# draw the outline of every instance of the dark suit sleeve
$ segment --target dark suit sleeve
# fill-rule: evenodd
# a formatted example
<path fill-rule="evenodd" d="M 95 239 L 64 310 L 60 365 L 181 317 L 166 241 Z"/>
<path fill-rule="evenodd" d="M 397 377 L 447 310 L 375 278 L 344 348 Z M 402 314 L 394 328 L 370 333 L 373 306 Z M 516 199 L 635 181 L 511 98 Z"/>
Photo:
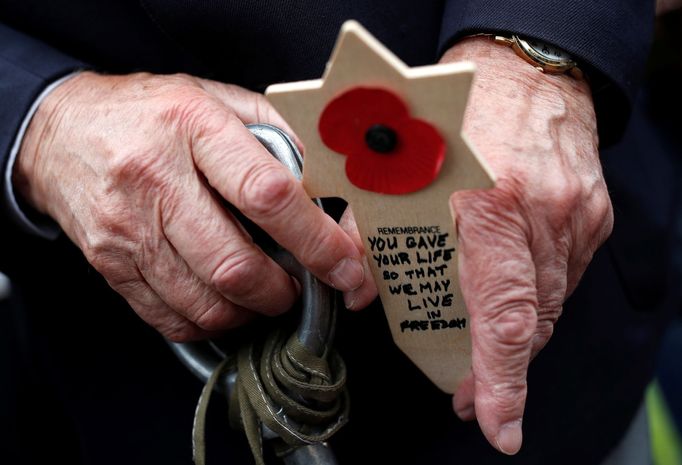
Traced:
<path fill-rule="evenodd" d="M 576 57 L 588 74 L 594 97 L 602 146 L 609 144 L 621 137 L 630 112 L 640 77 L 646 61 L 653 31 L 655 2 L 639 0 L 570 1 L 558 0 L 446 0 L 441 36 L 441 51 L 445 51 L 449 46 L 463 36 L 479 32 L 511 32 L 542 40 L 560 47 Z"/>
<path fill-rule="evenodd" d="M 0 198 L 0 236 L 2 240 L 0 247 L 0 266 L 8 253 L 8 247 L 15 248 L 19 240 L 19 235 L 25 235 L 12 220 L 5 197 L 4 174 L 10 151 L 22 122 L 32 104 L 45 87 L 62 76 L 85 67 L 83 63 L 0 23 L 0 193 L 4 194 Z"/>

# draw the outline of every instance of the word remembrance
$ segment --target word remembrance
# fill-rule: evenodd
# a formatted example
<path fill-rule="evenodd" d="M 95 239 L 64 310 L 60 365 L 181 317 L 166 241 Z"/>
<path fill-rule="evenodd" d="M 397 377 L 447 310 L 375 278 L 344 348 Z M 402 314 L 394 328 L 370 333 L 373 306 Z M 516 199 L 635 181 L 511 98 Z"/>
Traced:
<path fill-rule="evenodd" d="M 461 126 L 474 70 L 471 63 L 455 63 L 409 68 L 382 45 L 357 23 L 351 21 L 344 24 L 323 78 L 319 80 L 272 85 L 265 93 L 300 138 L 305 148 L 303 184 L 310 197 L 341 197 L 349 203 L 362 238 L 369 265 L 378 288 L 392 337 L 397 345 L 429 379 L 445 392 L 453 393 L 471 365 L 471 347 L 468 318 L 459 286 L 454 218 L 448 200 L 455 190 L 493 188 L 493 176 L 461 135 Z"/>

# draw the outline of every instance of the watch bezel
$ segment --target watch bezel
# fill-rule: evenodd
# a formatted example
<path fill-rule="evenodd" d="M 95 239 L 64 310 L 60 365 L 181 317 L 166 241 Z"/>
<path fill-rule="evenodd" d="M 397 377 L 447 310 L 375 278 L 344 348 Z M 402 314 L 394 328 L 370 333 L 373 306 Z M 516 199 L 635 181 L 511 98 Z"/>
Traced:
<path fill-rule="evenodd" d="M 539 52 L 530 44 L 528 40 L 522 38 L 517 35 L 512 35 L 513 47 L 518 47 L 523 54 L 529 58 L 529 62 L 539 65 L 543 71 L 553 73 L 564 73 L 576 67 L 577 67 L 577 62 L 571 58 L 560 60 L 551 58 Z"/>

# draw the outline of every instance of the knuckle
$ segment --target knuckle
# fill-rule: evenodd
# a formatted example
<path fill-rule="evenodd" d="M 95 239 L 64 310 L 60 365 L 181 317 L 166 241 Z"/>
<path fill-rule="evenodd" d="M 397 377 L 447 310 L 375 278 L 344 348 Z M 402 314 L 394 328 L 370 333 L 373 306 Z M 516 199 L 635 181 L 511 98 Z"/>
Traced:
<path fill-rule="evenodd" d="M 296 185 L 292 177 L 288 176 L 284 169 L 274 163 L 261 163 L 253 164 L 244 175 L 243 181 L 239 189 L 240 209 L 248 216 L 255 218 L 267 216 L 276 216 L 286 210 L 295 201 Z"/>
<path fill-rule="evenodd" d="M 124 252 L 118 249 L 107 239 L 91 239 L 82 249 L 84 255 L 93 268 L 106 278 L 112 287 L 123 285 L 138 278 L 137 273 L 132 273 L 133 267 L 129 256 Z M 131 278 L 131 274 L 134 274 L 134 278 Z"/>
<path fill-rule="evenodd" d="M 604 190 L 599 191 L 594 197 L 591 203 L 591 217 L 592 221 L 590 225 L 592 231 L 596 233 L 599 243 L 603 242 L 611 233 L 613 228 L 614 216 L 612 204 L 607 192 Z"/>
<path fill-rule="evenodd" d="M 516 414 L 525 402 L 527 387 L 527 383 L 524 377 L 516 381 L 497 383 L 490 386 L 490 392 L 491 396 L 489 401 L 495 412 L 503 417 Z"/>
<path fill-rule="evenodd" d="M 200 310 L 195 314 L 194 323 L 200 328 L 210 331 L 216 331 L 228 328 L 232 326 L 235 318 L 235 314 L 234 309 L 229 306 L 225 301 L 218 300 L 210 305 Z"/>
<path fill-rule="evenodd" d="M 226 122 L 226 117 L 231 113 L 223 106 L 218 104 L 213 97 L 194 83 L 190 85 L 183 81 L 179 81 L 172 91 L 165 95 L 158 117 L 161 127 L 167 127 L 188 135 L 195 139 L 203 139 L 216 133 L 222 129 Z"/>
<path fill-rule="evenodd" d="M 502 345 L 514 350 L 519 347 L 523 347 L 529 344 L 536 328 L 537 320 L 537 315 L 533 306 L 526 302 L 515 302 L 510 305 L 499 309 L 491 315 L 484 319 L 483 330 L 490 334 L 493 339 L 498 345 Z"/>
<path fill-rule="evenodd" d="M 602 219 L 611 216 L 613 211 L 612 206 L 611 200 L 605 185 L 600 184 L 593 196 L 591 208 L 595 217 Z"/>
<path fill-rule="evenodd" d="M 165 291 L 166 301 L 173 309 L 186 315 L 192 316 L 201 314 L 209 309 L 213 303 L 211 300 L 210 291 L 205 285 L 194 276 L 187 272 L 172 273 L 167 281 L 175 280 L 174 285 L 168 286 Z"/>
<path fill-rule="evenodd" d="M 248 251 L 240 251 L 232 254 L 223 260 L 211 275 L 210 284 L 221 293 L 235 297 L 242 297 L 248 295 L 253 292 L 256 281 L 254 278 L 263 268 L 263 260 L 259 256 Z"/>
<path fill-rule="evenodd" d="M 535 332 L 536 338 L 542 341 L 546 341 L 550 339 L 553 334 L 554 330 L 554 322 L 557 320 L 550 318 L 546 319 L 542 319 L 538 322 L 537 327 Z"/>
<path fill-rule="evenodd" d="M 171 323 L 167 323 L 157 326 L 157 330 L 167 339 L 172 342 L 180 343 L 189 342 L 199 339 L 201 335 L 199 330 L 193 324 L 188 321 L 183 320 L 179 320 Z"/>
<path fill-rule="evenodd" d="M 544 210 L 548 213 L 550 220 L 553 224 L 563 224 L 574 214 L 575 210 L 579 205 L 583 196 L 583 190 L 581 182 L 577 176 L 550 176 L 545 179 L 542 189 L 539 190 L 539 196 L 536 200 L 539 204 L 544 206 Z"/>
<path fill-rule="evenodd" d="M 330 258 L 343 256 L 345 244 L 337 234 L 332 234 L 323 227 L 318 230 L 306 231 L 304 235 L 299 236 L 299 249 L 297 254 L 302 262 L 309 268 L 313 270 L 321 269 L 330 263 Z"/>
<path fill-rule="evenodd" d="M 96 208 L 92 213 L 92 218 L 98 227 L 86 233 L 89 244 L 98 245 L 97 249 L 101 250 L 105 250 L 105 245 L 108 245 L 111 237 L 131 237 L 134 233 L 131 225 L 132 215 L 125 201 L 118 202 L 109 200 L 99 201 Z"/>
<path fill-rule="evenodd" d="M 197 86 L 197 81 L 195 77 L 191 75 L 184 73 L 177 73 L 166 76 L 170 83 L 174 83 L 178 85 L 184 86 L 188 85 Z"/>

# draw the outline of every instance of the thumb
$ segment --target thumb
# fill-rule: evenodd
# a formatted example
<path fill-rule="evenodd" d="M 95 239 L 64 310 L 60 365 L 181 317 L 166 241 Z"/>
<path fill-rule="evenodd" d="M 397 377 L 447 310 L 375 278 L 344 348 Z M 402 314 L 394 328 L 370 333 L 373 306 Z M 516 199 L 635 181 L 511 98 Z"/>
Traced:
<path fill-rule="evenodd" d="M 522 441 L 522 420 L 527 391 L 526 379 L 533 338 L 537 323 L 537 303 L 534 265 L 521 220 L 512 210 L 504 211 L 499 202 L 488 201 L 463 203 L 455 201 L 458 217 L 459 243 L 459 267 L 462 291 L 471 319 L 472 351 L 472 365 L 475 387 L 475 411 L 480 427 L 490 443 L 503 453 L 514 454 L 520 449 Z"/>
<path fill-rule="evenodd" d="M 360 287 L 352 291 L 345 292 L 343 297 L 345 306 L 350 310 L 359 310 L 364 308 L 370 304 L 378 295 L 378 291 L 371 271 L 368 263 L 361 237 L 350 206 L 348 206 L 344 212 L 340 220 L 339 225 L 348 235 L 351 238 L 362 255 L 362 260 L 364 271 L 365 280 Z"/>

